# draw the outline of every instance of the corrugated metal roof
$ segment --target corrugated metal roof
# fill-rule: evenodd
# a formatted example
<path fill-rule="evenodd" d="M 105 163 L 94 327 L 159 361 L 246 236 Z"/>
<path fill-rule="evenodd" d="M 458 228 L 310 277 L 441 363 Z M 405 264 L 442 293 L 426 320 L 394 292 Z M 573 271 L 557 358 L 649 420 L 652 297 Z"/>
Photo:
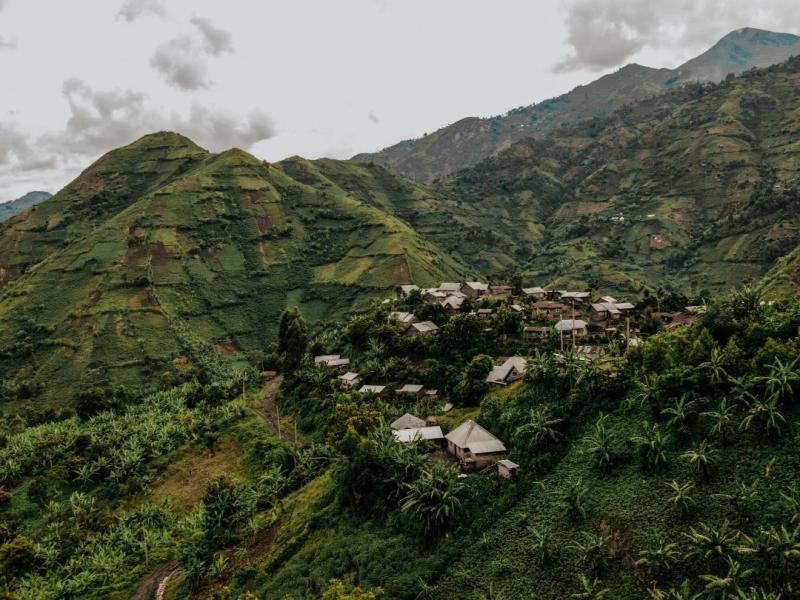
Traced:
<path fill-rule="evenodd" d="M 406 413 L 390 424 L 390 428 L 394 430 L 411 429 L 417 429 L 425 426 L 425 422 L 424 420 L 409 413 Z"/>
<path fill-rule="evenodd" d="M 406 443 L 418 440 L 435 440 L 444 438 L 441 428 L 438 426 L 432 426 L 430 427 L 424 427 L 409 429 L 396 430 L 392 432 L 395 437 L 398 441 Z"/>

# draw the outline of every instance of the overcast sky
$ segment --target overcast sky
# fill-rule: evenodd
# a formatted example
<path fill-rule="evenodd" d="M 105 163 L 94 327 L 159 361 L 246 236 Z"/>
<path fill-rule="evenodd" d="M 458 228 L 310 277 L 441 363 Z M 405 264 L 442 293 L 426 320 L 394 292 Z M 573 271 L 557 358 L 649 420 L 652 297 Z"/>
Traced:
<path fill-rule="evenodd" d="M 557 95 L 630 62 L 670 68 L 699 53 L 729 31 L 746 25 L 796 33 L 800 28 L 797 0 L 669 0 L 286 0 L 0 0 L 0 202 L 38 188 L 55 192 L 101 154 L 153 130 L 176 129 L 215 152 L 236 145 L 272 162 L 291 155 L 344 158 L 429 132 L 465 116 L 489 116 Z"/>

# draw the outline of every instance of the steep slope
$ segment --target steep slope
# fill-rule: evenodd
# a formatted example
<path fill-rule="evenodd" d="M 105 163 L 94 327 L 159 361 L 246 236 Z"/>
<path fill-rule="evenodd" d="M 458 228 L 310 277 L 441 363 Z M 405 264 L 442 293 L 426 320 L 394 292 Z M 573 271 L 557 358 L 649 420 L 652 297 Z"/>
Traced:
<path fill-rule="evenodd" d="M 29 207 L 45 201 L 52 197 L 52 193 L 41 191 L 34 191 L 26 194 L 18 199 L 0 204 L 0 222 L 3 222 Z"/>
<path fill-rule="evenodd" d="M 785 64 L 747 73 L 738 78 L 717 85 L 689 86 L 625 108 L 609 119 L 598 119 L 555 132 L 545 139 L 530 138 L 437 186 L 436 193 L 444 199 L 441 219 L 449 219 L 446 209 L 456 206 L 492 238 L 491 249 L 465 246 L 462 257 L 487 274 L 500 274 L 527 262 L 530 278 L 555 284 L 598 280 L 621 290 L 667 283 L 719 290 L 762 276 L 778 258 L 791 251 L 800 241 L 800 224 L 798 220 L 800 148 L 797 143 L 800 89 L 800 57 Z M 453 249 L 459 246 L 455 231 L 452 241 L 438 239 L 441 245 Z"/>
<path fill-rule="evenodd" d="M 86 174 L 50 201 L 30 213 L 28 220 L 16 218 L 4 228 L 4 241 L 23 232 L 32 236 L 45 232 L 18 229 L 30 221 L 62 223 L 72 218 L 71 225 L 58 230 L 58 251 L 27 256 L 17 246 L 14 259 L 31 267 L 5 286 L 0 303 L 1 375 L 15 383 L 46 384 L 43 393 L 48 398 L 71 396 L 77 387 L 96 384 L 155 385 L 166 372 L 178 378 L 190 368 L 197 343 L 214 344 L 221 355 L 230 357 L 241 350 L 262 349 L 274 335 L 278 314 L 288 305 L 297 305 L 311 322 L 343 314 L 354 307 L 362 307 L 400 283 L 430 284 L 463 275 L 462 266 L 419 237 L 408 225 L 356 199 L 318 173 L 312 163 L 296 158 L 272 166 L 236 149 L 212 156 L 175 134 L 159 134 L 103 158 L 98 164 L 112 162 L 122 155 L 131 158 L 133 172 L 174 162 L 169 157 L 141 164 L 132 157 L 138 152 L 149 157 L 156 147 L 192 157 L 192 164 L 181 171 L 158 169 L 134 184 L 132 175 L 91 169 L 91 180 L 100 189 L 122 189 L 117 180 L 126 177 L 128 193 L 111 195 L 102 217 L 95 196 L 76 197 L 86 186 Z"/>
<path fill-rule="evenodd" d="M 632 64 L 560 96 L 532 105 L 512 110 L 503 115 L 487 118 L 466 118 L 422 138 L 404 141 L 376 153 L 358 154 L 353 160 L 371 162 L 390 167 L 421 182 L 428 182 L 462 168 L 468 167 L 528 136 L 539 135 L 594 117 L 604 117 L 626 104 L 645 99 L 690 81 L 720 81 L 729 73 L 737 74 L 754 67 L 764 67 L 781 62 L 800 52 L 800 37 L 789 34 L 775 33 L 753 29 L 743 29 L 732 32 L 720 40 L 713 48 L 675 69 L 658 69 Z"/>

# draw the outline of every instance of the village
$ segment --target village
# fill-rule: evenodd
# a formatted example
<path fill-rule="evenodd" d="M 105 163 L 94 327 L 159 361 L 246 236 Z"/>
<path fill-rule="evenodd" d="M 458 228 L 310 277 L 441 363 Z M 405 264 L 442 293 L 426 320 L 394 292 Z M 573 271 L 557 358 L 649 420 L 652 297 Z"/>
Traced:
<path fill-rule="evenodd" d="M 547 290 L 541 287 L 527 287 L 514 291 L 512 286 L 470 282 L 444 282 L 436 288 L 421 288 L 415 285 L 400 285 L 397 301 L 388 299 L 383 302 L 393 308 L 396 303 L 421 306 L 425 312 L 439 312 L 447 318 L 455 314 L 471 314 L 487 322 L 501 311 L 510 311 L 519 323 L 518 335 L 529 352 L 511 356 L 498 356 L 484 380 L 488 390 L 510 386 L 524 377 L 531 352 L 549 349 L 558 357 L 568 352 L 581 361 L 597 361 L 600 365 L 611 344 L 624 346 L 638 346 L 642 314 L 634 303 L 587 291 Z M 508 450 L 503 441 L 470 417 L 445 434 L 439 423 L 440 416 L 430 414 L 424 419 L 410 412 L 406 412 L 389 424 L 395 440 L 401 444 L 420 443 L 431 450 L 433 456 L 457 466 L 463 475 L 471 472 L 486 473 L 494 468 L 502 479 L 511 479 L 520 466 L 507 458 Z M 337 385 L 364 398 L 372 398 L 402 406 L 438 403 L 440 414 L 448 414 L 454 407 L 454 402 L 437 390 L 412 381 L 393 386 L 386 382 L 368 380 L 352 368 L 350 359 L 336 353 L 314 356 L 314 364 L 336 379 Z M 405 310 L 391 310 L 389 318 L 405 337 L 431 341 L 439 334 L 440 326 L 435 320 L 419 318 L 415 313 Z M 703 307 L 688 306 L 680 312 L 648 311 L 647 317 L 656 320 L 668 329 L 692 323 Z"/>

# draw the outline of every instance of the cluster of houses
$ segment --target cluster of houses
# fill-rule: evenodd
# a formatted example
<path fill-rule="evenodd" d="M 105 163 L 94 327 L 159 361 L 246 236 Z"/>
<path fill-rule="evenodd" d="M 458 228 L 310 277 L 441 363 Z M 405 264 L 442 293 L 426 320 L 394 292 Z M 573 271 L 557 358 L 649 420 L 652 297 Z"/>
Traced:
<path fill-rule="evenodd" d="M 463 470 L 485 470 L 496 464 L 501 477 L 510 478 L 519 466 L 506 458 L 507 449 L 502 441 L 473 420 L 467 420 L 445 436 L 438 425 L 429 425 L 423 420 L 407 412 L 389 425 L 396 440 L 402 443 L 408 443 L 416 441 L 427 441 L 446 446 L 447 452 L 457 459 Z"/>

